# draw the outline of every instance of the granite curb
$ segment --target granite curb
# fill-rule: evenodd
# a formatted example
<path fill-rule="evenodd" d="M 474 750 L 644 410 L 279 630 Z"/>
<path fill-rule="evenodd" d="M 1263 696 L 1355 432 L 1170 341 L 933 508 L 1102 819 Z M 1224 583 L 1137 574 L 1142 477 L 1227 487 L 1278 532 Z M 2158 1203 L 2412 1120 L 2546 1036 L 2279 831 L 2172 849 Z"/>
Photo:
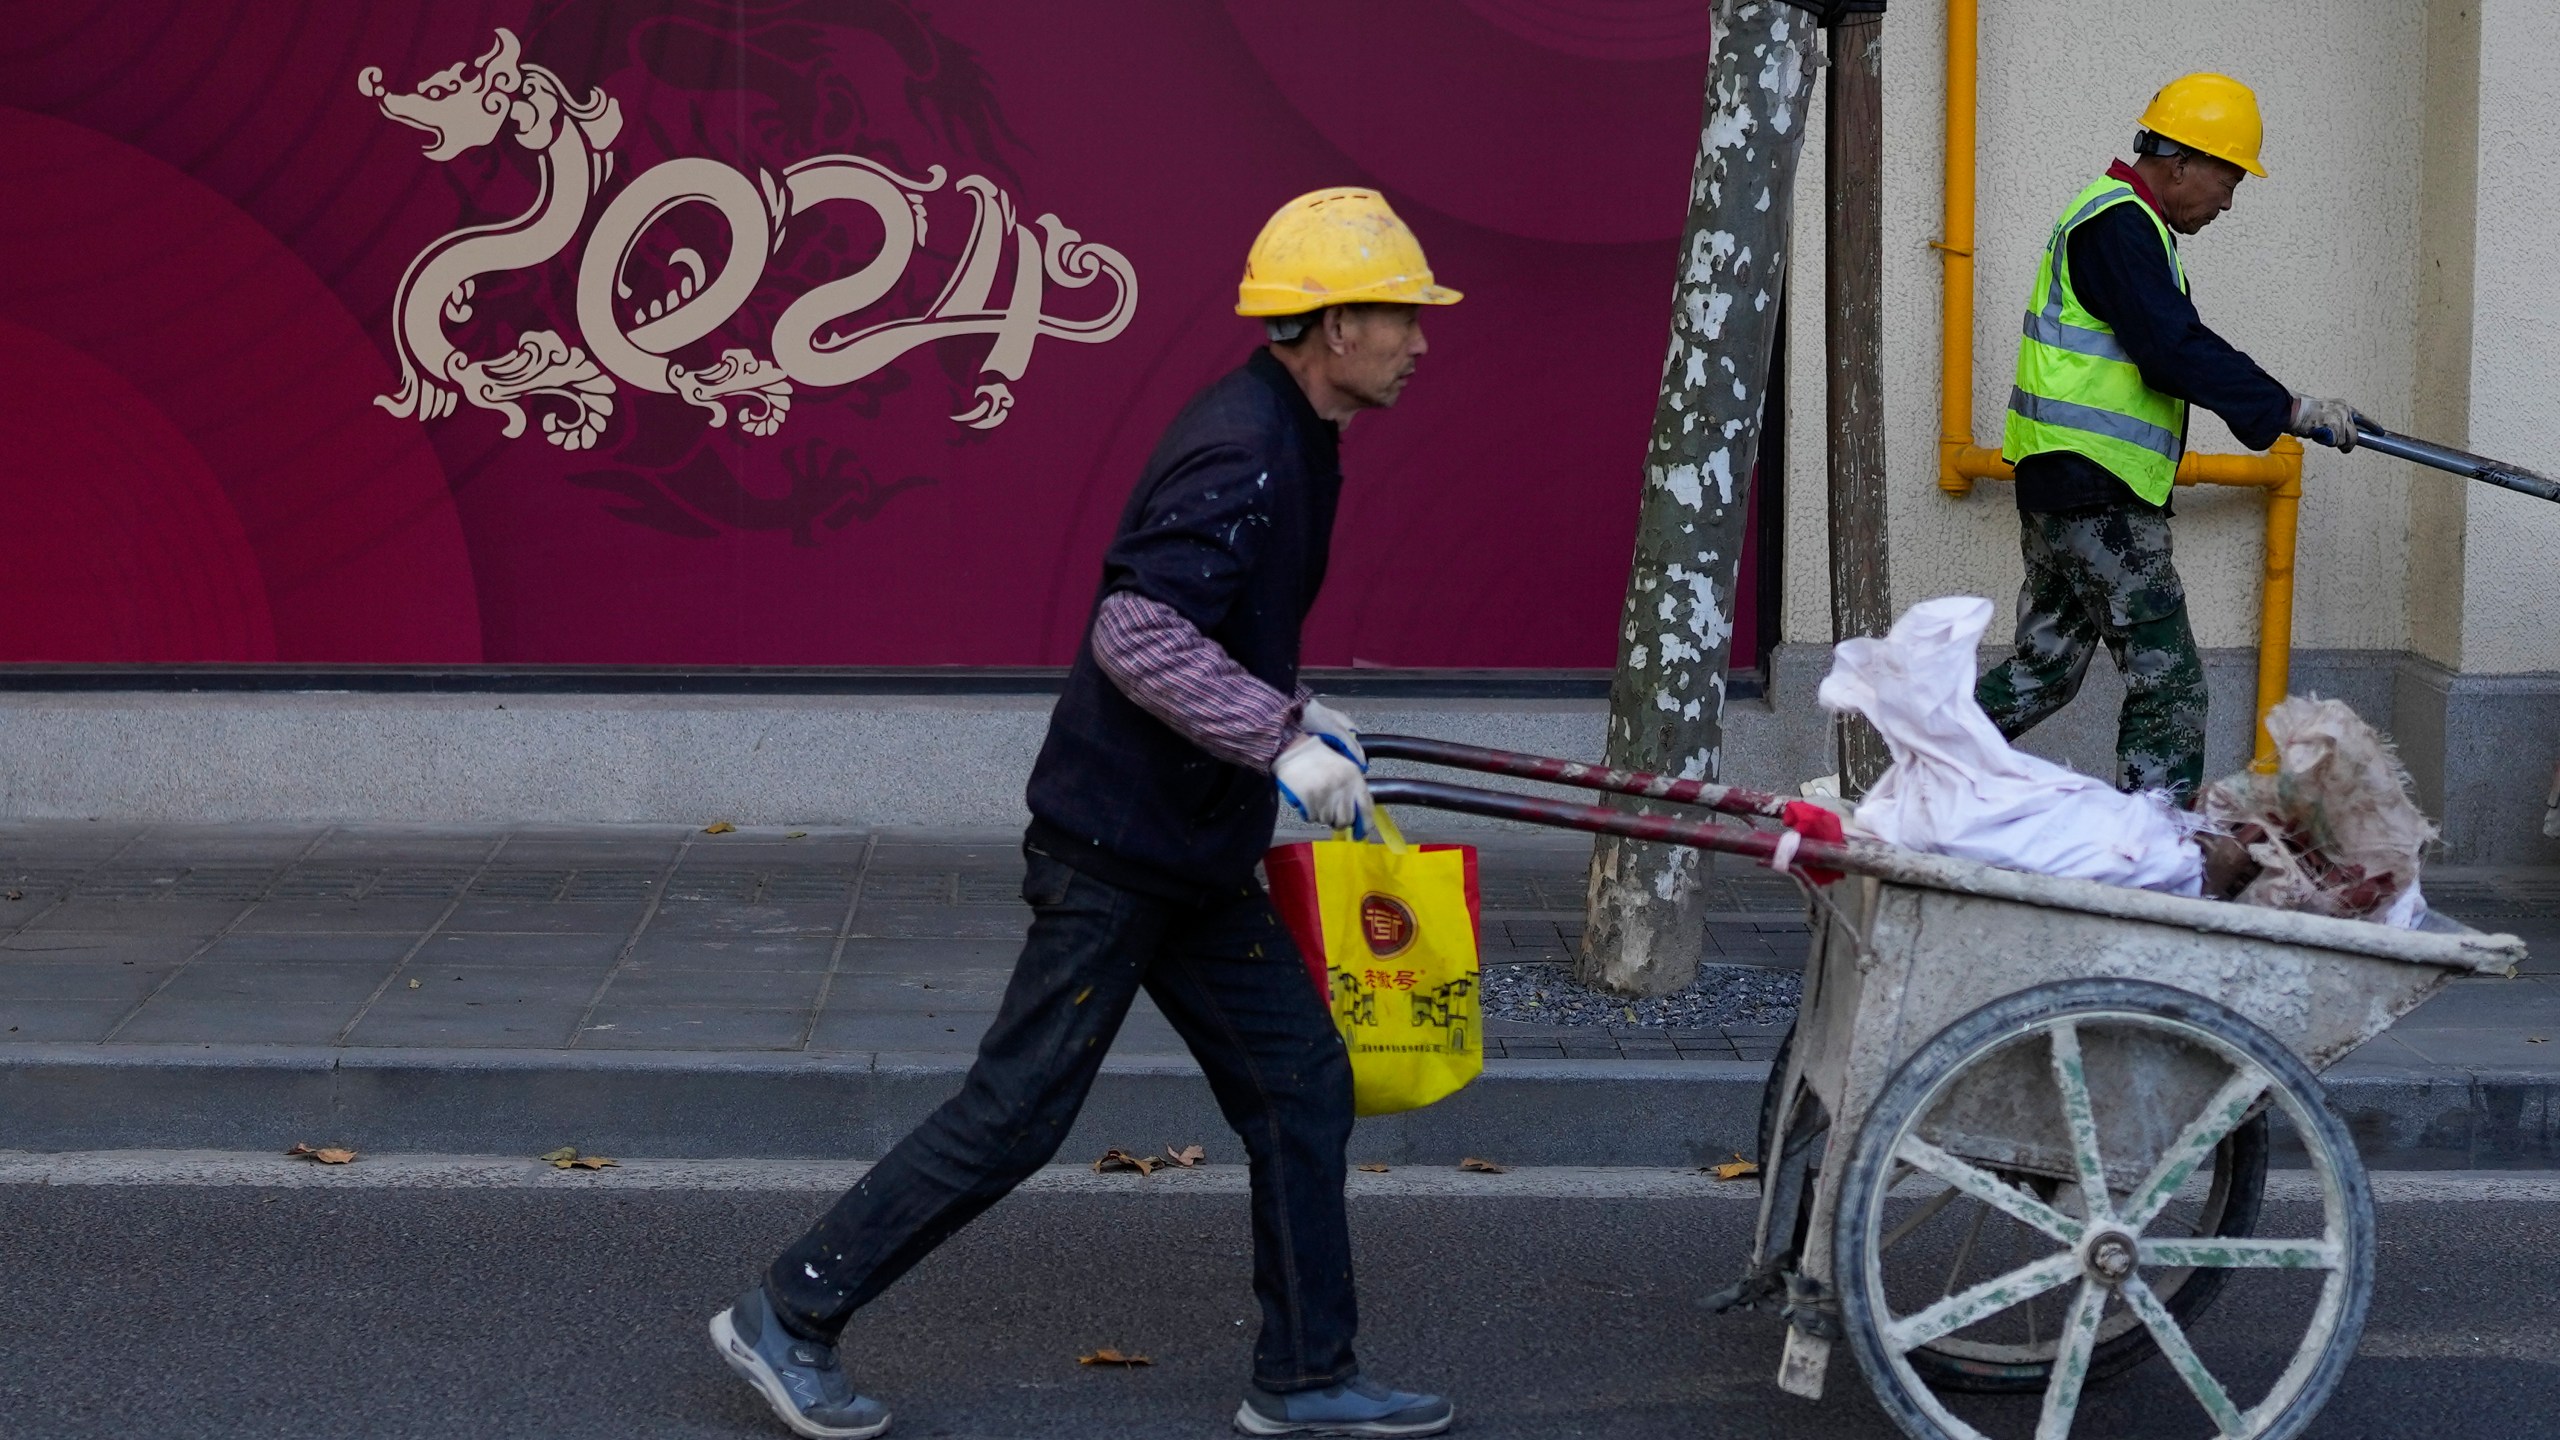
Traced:
<path fill-rule="evenodd" d="M 674 1158 L 874 1159 L 958 1086 L 966 1055 L 752 1056 L 702 1053 L 383 1050 L 284 1047 L 26 1046 L 0 1054 L 0 1147 L 33 1151 L 157 1148 L 279 1150 L 299 1141 L 408 1152 L 537 1153 L 567 1143 L 593 1151 Z M 1418 1164 L 1482 1156 L 1516 1164 L 1690 1165 L 1748 1150 L 1765 1065 L 1751 1061 L 1501 1061 L 1462 1094 L 1427 1110 L 1363 1121 L 1353 1144 L 1358 1160 Z M 1175 1058 L 1109 1059 L 1061 1156 L 1199 1142 L 1233 1155 L 1237 1147 L 1195 1066 Z"/>
<path fill-rule="evenodd" d="M 594 1152 L 670 1158 L 873 1160 L 956 1087 L 968 1057 L 954 1054 L 750 1055 L 691 1052 L 588 1052 L 33 1044 L 0 1053 L 0 1148 L 40 1152 L 143 1149 L 281 1150 L 299 1141 L 389 1152 L 538 1153 L 566 1143 Z M 1452 1164 L 1471 1155 L 1522 1166 L 1693 1166 L 1752 1152 L 1765 1064 L 1752 1061 L 1563 1060 L 1495 1061 L 1471 1088 L 1433 1108 L 1361 1121 L 1351 1149 L 1357 1162 Z M 2328 1078 L 2330 1102 L 2349 1123 L 2369 1167 L 2394 1170 L 2545 1169 L 2560 1166 L 2560 1071 L 2431 1069 L 2359 1073 L 2352 1062 Z M 1167 1056 L 1110 1059 L 1060 1158 L 1201 1142 L 1219 1157 L 1239 1149 L 1192 1064 Z"/>

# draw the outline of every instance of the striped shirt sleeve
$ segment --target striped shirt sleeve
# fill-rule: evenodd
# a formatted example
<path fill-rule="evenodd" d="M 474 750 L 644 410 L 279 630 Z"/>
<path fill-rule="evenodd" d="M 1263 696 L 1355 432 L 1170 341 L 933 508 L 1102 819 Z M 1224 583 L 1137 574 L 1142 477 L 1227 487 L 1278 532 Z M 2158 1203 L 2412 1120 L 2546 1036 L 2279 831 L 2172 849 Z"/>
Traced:
<path fill-rule="evenodd" d="M 1307 692 L 1287 697 L 1249 672 L 1173 607 L 1125 589 L 1107 596 L 1098 608 L 1090 640 L 1097 664 L 1127 698 L 1214 757 L 1251 770 L 1266 773 L 1282 748 L 1295 738 Z"/>

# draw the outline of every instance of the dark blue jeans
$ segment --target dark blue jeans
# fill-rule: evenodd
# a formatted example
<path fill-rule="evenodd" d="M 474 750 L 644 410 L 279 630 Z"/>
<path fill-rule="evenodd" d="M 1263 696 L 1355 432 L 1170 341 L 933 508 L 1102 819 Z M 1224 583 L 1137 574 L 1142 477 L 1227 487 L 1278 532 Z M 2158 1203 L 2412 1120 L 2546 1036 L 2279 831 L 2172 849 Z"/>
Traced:
<path fill-rule="evenodd" d="M 1294 945 L 1260 888 L 1249 884 L 1216 903 L 1187 907 L 1115 887 L 1032 851 L 1022 892 L 1036 917 L 998 1013 L 959 1092 L 902 1140 L 770 1267 L 766 1288 L 785 1326 L 811 1339 L 833 1341 L 858 1308 L 1052 1158 L 1064 1139 L 1139 988 L 1143 986 L 1200 1062 L 1227 1121 L 1244 1140 L 1250 1164 L 1255 1284 L 1261 1318 L 1253 1383 L 1274 1393 L 1326 1387 L 1357 1373 L 1352 1346 L 1357 1320 L 1344 1193 L 1353 1096 L 1347 1054 Z"/>

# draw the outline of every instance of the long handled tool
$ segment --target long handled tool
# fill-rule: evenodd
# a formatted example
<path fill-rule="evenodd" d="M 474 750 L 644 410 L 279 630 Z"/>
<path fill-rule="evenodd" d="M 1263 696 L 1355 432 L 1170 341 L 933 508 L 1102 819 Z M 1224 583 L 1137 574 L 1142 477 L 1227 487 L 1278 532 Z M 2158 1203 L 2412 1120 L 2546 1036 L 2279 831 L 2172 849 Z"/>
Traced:
<path fill-rule="evenodd" d="M 2356 416 L 2356 441 L 2362 447 L 2550 501 L 2560 502 L 2560 481 L 2511 464 L 2388 431 L 2360 414 Z"/>

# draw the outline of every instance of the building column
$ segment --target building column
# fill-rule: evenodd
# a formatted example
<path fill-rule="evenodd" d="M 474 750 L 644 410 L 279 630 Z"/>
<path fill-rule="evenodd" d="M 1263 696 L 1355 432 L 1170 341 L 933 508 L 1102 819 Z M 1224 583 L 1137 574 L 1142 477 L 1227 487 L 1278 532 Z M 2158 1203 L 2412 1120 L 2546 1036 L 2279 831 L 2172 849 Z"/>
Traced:
<path fill-rule="evenodd" d="M 2551 235 L 2560 234 L 2560 197 L 2548 183 L 2548 157 L 2560 143 L 2560 78 L 2547 59 L 2560 51 L 2560 9 L 2542 0 L 2430 0 L 2422 143 L 2416 433 L 2538 469 L 2560 471 L 2560 411 L 2550 387 L 2560 368 L 2560 289 L 2549 274 Z M 2454 861 L 2517 864 L 2560 858 L 2560 843 L 2540 836 L 2544 789 L 2560 756 L 2560 506 L 2446 475 L 2396 476 L 2410 484 L 2410 661 L 2400 678 L 2393 725 L 2428 809 L 2442 816 Z"/>

